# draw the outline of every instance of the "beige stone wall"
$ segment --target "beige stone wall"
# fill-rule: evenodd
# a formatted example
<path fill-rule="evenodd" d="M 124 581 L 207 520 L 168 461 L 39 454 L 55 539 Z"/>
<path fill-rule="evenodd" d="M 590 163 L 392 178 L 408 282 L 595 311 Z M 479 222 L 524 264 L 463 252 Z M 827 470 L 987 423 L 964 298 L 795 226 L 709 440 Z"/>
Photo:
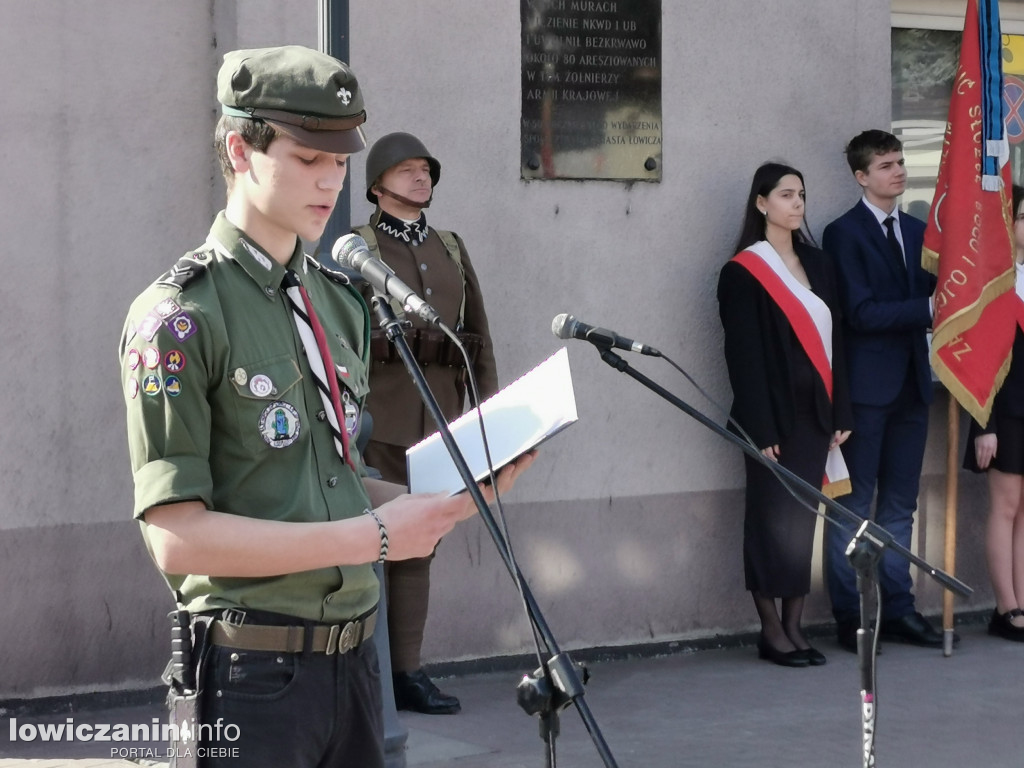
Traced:
<path fill-rule="evenodd" d="M 314 0 L 161 3 L 126 0 L 0 2 L 0 34 L 5 90 L 0 132 L 0 218 L 6 273 L 0 284 L 0 389 L 6 404 L 0 464 L 0 700 L 153 686 L 166 658 L 167 591 L 150 565 L 134 523 L 115 347 L 130 298 L 204 235 L 224 196 L 209 138 L 215 121 L 214 76 L 224 50 L 280 43 L 318 44 Z M 729 400 L 714 293 L 717 270 L 727 257 L 750 176 L 761 160 L 784 157 L 807 175 L 810 223 L 815 234 L 858 195 L 840 154 L 849 135 L 888 122 L 889 8 L 886 1 L 663 3 L 664 176 L 661 184 L 522 182 L 519 178 L 519 5 L 468 0 L 351 0 L 351 62 L 366 90 L 370 139 L 398 129 L 417 132 L 445 166 L 430 220 L 463 235 L 483 283 L 505 383 L 558 349 L 550 320 L 562 311 L 652 344 L 681 364 L 721 403 Z M 541 460 L 506 504 L 516 551 L 557 637 L 565 647 L 620 644 L 748 630 L 756 620 L 742 587 L 740 556 L 742 465 L 739 452 L 602 362 L 589 344 L 568 342 L 581 421 L 546 446 Z M 450 535 L 439 548 L 425 654 L 429 662 L 526 651 L 530 637 L 507 575 L 478 521 Z M 935 407 L 917 547 L 941 562 L 945 402 Z M 980 550 L 984 486 L 964 476 L 961 563 L 978 596 L 965 607 L 990 600 Z M 666 365 L 632 360 L 648 374 L 710 414 L 714 412 Z M 366 218 L 362 158 L 352 163 L 354 222 Z M 919 585 L 925 610 L 937 610 L 942 598 L 933 584 Z M 828 618 L 820 587 L 809 605 L 812 621 Z"/>

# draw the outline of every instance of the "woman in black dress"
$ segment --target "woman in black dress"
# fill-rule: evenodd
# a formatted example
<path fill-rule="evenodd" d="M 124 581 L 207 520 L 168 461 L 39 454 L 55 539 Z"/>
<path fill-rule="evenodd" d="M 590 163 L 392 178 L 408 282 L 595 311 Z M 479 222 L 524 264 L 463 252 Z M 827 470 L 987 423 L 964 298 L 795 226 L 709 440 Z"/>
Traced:
<path fill-rule="evenodd" d="M 822 487 L 828 454 L 848 438 L 852 424 L 841 335 L 836 278 L 831 258 L 814 246 L 803 230 L 805 199 L 803 177 L 797 169 L 777 163 L 765 163 L 755 172 L 734 257 L 722 268 L 718 288 L 719 311 L 725 333 L 725 356 L 734 396 L 730 427 L 746 433 L 765 458 L 779 463 L 816 488 Z M 746 491 L 743 550 L 746 587 L 752 594 L 762 627 L 758 643 L 760 658 L 792 667 L 825 664 L 825 656 L 809 645 L 800 628 L 804 601 L 810 590 L 810 575 L 816 515 L 789 493 L 770 469 L 745 455 Z"/>
<path fill-rule="evenodd" d="M 1019 319 L 1013 344 L 1011 368 L 994 400 L 989 420 L 984 428 L 972 420 L 964 465 L 968 470 L 988 473 L 990 504 L 986 534 L 986 558 L 996 603 L 988 628 L 990 634 L 1014 641 L 1024 641 L 1024 336 Z M 1012 193 L 1017 297 L 1019 303 L 1024 296 L 1024 188 L 1014 185 Z"/>

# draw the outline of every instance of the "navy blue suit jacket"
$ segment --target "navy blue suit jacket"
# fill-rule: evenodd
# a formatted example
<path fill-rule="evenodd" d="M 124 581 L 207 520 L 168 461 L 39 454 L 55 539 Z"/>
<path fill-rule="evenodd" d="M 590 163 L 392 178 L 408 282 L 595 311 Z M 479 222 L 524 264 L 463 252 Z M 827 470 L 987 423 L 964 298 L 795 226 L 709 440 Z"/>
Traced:
<path fill-rule="evenodd" d="M 909 376 L 913 376 L 923 402 L 931 402 L 933 394 L 926 335 L 932 321 L 929 300 L 935 288 L 936 278 L 921 267 L 921 256 L 925 225 L 920 220 L 900 212 L 899 219 L 907 265 L 905 272 L 892 255 L 883 229 L 872 212 L 860 200 L 855 206 L 826 227 L 823 236 L 823 248 L 834 257 L 838 275 L 845 330 L 847 366 L 850 379 L 850 396 L 853 403 L 877 406 L 888 405 L 896 399 Z"/>

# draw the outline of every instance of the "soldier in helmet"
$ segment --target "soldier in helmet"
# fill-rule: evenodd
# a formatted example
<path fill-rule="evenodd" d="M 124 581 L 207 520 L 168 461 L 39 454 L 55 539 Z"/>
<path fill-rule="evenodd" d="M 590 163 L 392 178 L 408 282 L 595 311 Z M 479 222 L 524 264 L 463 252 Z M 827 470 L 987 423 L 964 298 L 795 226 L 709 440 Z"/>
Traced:
<path fill-rule="evenodd" d="M 369 317 L 359 293 L 303 252 L 302 239 L 319 239 L 345 180 L 349 154 L 363 149 L 364 99 L 353 72 L 341 61 L 299 45 L 228 52 L 217 78 L 222 114 L 214 138 L 227 186 L 227 202 L 204 241 L 132 302 L 120 344 L 121 371 L 135 490 L 134 511 L 149 549 L 179 604 L 170 700 L 181 735 L 171 765 L 272 767 L 384 766 L 382 699 L 373 635 L 380 589 L 371 563 L 430 555 L 441 536 L 477 510 L 465 494 L 448 498 L 402 495 L 405 488 L 369 478 L 355 440 L 367 384 Z M 530 462 L 528 458 L 498 476 L 500 491 Z"/>
<path fill-rule="evenodd" d="M 443 323 L 455 330 L 472 357 L 473 372 L 483 399 L 497 391 L 495 360 L 479 283 L 462 241 L 455 233 L 429 227 L 423 210 L 429 206 L 440 175 L 440 164 L 417 137 L 402 132 L 385 135 L 372 145 L 366 161 L 366 198 L 376 206 L 368 224 L 355 230 L 393 271 L 439 312 Z M 420 651 L 428 609 L 430 557 L 386 564 L 388 615 L 396 707 L 429 714 L 455 713 L 461 709 L 457 698 L 440 692 L 421 667 Z M 374 428 L 365 453 L 367 464 L 380 471 L 385 480 L 407 484 L 405 450 L 437 429 L 401 361 L 381 330 L 371 333 L 370 404 Z M 435 397 L 449 422 L 463 412 L 468 372 L 457 349 L 440 330 L 426 327 L 418 317 L 406 316 L 412 324 L 406 335 Z"/>

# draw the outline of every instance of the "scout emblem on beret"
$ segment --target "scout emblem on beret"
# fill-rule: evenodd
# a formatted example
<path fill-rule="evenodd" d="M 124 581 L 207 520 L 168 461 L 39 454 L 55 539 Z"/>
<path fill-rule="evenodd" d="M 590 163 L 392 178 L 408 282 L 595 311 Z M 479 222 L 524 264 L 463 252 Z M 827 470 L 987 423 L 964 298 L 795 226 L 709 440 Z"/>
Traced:
<path fill-rule="evenodd" d="M 293 444 L 299 435 L 301 426 L 298 412 L 291 404 L 281 401 L 277 401 L 268 405 L 261 415 L 259 422 L 259 428 L 264 441 L 273 448 L 283 448 Z"/>
<path fill-rule="evenodd" d="M 352 95 L 351 91 L 344 88 L 338 90 L 337 94 L 343 105 L 348 106 L 351 101 Z"/>
<path fill-rule="evenodd" d="M 172 349 L 167 352 L 164 358 L 164 366 L 167 371 L 171 373 L 179 373 L 185 368 L 186 360 L 184 353 L 176 349 Z"/>

